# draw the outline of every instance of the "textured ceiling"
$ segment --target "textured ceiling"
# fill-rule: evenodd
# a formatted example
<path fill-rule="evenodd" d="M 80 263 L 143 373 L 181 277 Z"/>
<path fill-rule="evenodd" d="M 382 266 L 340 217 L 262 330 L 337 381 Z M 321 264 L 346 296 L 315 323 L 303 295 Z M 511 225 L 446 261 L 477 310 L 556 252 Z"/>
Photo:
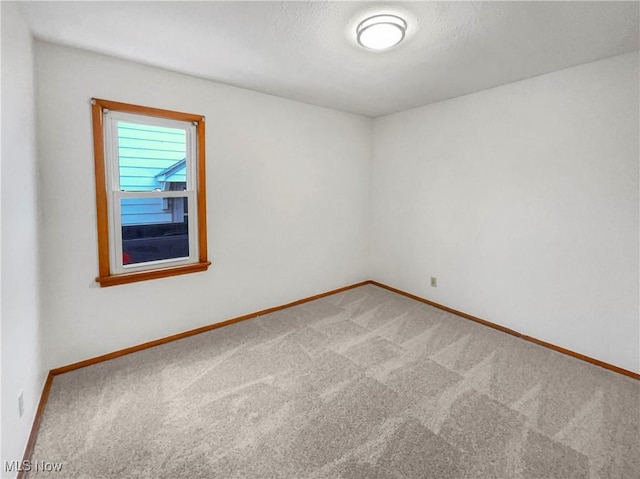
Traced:
<path fill-rule="evenodd" d="M 86 49 L 304 102 L 374 117 L 458 96 L 560 69 L 639 49 L 639 2 L 229 2 L 186 2 L 24 2 L 20 8 L 34 35 L 45 40 Z M 371 52 L 358 47 L 354 39 L 354 29 L 366 13 L 400 13 L 409 23 L 405 43 L 385 52 Z"/>

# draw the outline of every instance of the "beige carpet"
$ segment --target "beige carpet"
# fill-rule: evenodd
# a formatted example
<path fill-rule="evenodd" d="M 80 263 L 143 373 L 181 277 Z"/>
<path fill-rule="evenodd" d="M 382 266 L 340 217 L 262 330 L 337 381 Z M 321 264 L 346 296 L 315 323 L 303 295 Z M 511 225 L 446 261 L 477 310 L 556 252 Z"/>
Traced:
<path fill-rule="evenodd" d="M 640 478 L 640 382 L 574 359 L 371 285 L 367 285 L 268 315 L 55 377 L 32 460 L 63 463 L 62 473 L 31 473 L 29 477 L 136 478 L 507 478 Z"/>

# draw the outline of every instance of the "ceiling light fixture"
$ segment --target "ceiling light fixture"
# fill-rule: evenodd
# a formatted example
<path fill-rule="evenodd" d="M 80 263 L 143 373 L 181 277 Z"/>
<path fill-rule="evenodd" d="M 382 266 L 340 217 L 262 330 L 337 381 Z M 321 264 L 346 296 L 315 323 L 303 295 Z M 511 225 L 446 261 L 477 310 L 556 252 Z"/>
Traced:
<path fill-rule="evenodd" d="M 405 20 L 395 15 L 385 14 L 368 17 L 358 25 L 356 30 L 357 40 L 360 45 L 366 48 L 374 50 L 386 50 L 398 44 L 404 39 L 407 25 Z"/>

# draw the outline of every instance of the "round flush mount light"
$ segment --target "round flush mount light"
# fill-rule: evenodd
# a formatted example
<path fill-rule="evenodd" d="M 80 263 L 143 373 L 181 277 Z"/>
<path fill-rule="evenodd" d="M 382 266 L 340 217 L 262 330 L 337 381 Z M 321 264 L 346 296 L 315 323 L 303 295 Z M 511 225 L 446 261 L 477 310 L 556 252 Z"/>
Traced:
<path fill-rule="evenodd" d="M 405 20 L 395 15 L 387 14 L 382 14 L 369 17 L 362 21 L 358 26 L 356 30 L 357 40 L 360 45 L 368 49 L 377 50 L 386 50 L 398 44 L 404 39 L 407 25 Z"/>

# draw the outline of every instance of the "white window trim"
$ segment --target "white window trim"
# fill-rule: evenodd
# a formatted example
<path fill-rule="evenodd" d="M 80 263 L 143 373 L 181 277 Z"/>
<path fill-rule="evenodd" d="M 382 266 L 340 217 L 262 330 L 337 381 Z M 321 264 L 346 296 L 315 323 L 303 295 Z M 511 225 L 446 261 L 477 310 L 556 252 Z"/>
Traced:
<path fill-rule="evenodd" d="M 194 217 L 197 217 L 197 176 L 196 147 L 197 143 L 195 126 L 190 122 L 159 118 L 117 111 L 104 110 L 105 161 L 107 186 L 107 194 L 110 228 L 110 264 L 112 273 L 119 274 L 151 270 L 161 268 L 185 265 L 197 263 L 199 255 L 197 237 L 197 224 L 193 221 L 188 222 L 189 256 L 185 257 L 152 261 L 127 265 L 123 265 L 121 199 L 126 198 L 153 198 L 186 197 L 189 204 L 189 208 L 193 208 Z M 119 149 L 118 140 L 118 121 L 154 126 L 166 127 L 186 130 L 186 169 L 187 189 L 183 191 L 121 191 L 120 184 Z"/>

